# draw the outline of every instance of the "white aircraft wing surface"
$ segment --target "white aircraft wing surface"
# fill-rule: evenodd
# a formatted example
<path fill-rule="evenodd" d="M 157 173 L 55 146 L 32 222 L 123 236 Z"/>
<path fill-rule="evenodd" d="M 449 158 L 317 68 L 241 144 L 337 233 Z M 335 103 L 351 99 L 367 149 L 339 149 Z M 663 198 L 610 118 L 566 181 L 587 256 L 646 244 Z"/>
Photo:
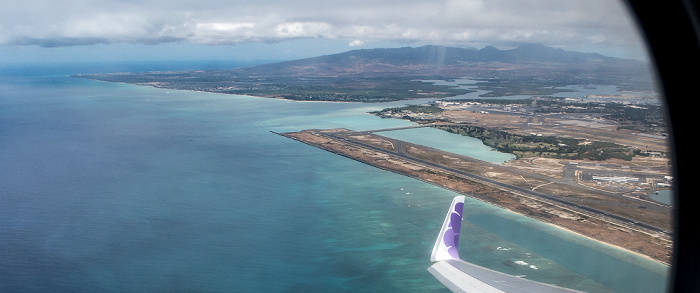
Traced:
<path fill-rule="evenodd" d="M 506 292 L 510 293 L 527 292 L 537 293 L 558 292 L 581 292 L 578 291 L 538 282 L 503 273 L 479 266 L 461 260 L 457 251 L 463 213 L 465 196 L 457 196 L 453 200 L 434 246 L 431 256 L 432 265 L 427 269 L 435 278 L 453 292 Z"/>

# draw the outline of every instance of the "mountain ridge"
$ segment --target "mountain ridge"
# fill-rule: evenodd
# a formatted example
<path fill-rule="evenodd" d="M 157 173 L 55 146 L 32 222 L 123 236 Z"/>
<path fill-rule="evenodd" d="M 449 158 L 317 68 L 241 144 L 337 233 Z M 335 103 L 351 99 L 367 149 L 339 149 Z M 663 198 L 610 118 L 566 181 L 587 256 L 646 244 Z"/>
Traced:
<path fill-rule="evenodd" d="M 443 74 L 450 71 L 460 74 L 466 73 L 470 68 L 457 68 L 497 62 L 517 67 L 530 67 L 545 64 L 561 67 L 572 66 L 580 69 L 615 66 L 623 66 L 634 67 L 647 66 L 643 61 L 605 56 L 597 53 L 587 53 L 571 51 L 549 47 L 539 44 L 524 44 L 513 49 L 503 50 L 490 46 L 479 49 L 467 49 L 454 47 L 430 45 L 415 47 L 360 49 L 333 54 L 248 67 L 232 70 L 236 72 L 248 72 L 254 74 L 273 75 L 325 75 L 354 74 L 374 72 L 399 72 L 417 74 L 422 71 L 441 70 Z"/>

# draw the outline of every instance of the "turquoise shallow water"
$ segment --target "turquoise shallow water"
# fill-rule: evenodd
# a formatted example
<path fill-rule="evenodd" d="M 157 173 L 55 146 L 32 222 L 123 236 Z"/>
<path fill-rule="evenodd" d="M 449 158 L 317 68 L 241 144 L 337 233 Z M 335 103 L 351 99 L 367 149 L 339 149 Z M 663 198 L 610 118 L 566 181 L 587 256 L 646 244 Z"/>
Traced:
<path fill-rule="evenodd" d="M 314 128 L 342 127 L 364 130 L 411 125 L 405 121 L 377 118 L 365 112 L 397 105 L 299 102 L 158 89 L 69 78 L 69 69 L 45 71 L 37 68 L 19 73 L 5 70 L 0 78 L 0 219 L 0 292 L 310 292 L 447 292 L 427 271 L 429 253 L 454 192 L 352 161 L 271 133 Z M 478 264 L 530 278 L 595 292 L 663 292 L 667 267 L 472 199 L 467 201 L 460 256 Z M 419 131 L 401 133 L 404 139 L 417 142 L 426 135 Z M 454 147 L 463 141 L 443 142 L 445 147 Z"/>
<path fill-rule="evenodd" d="M 475 138 L 457 135 L 441 130 L 427 127 L 414 129 L 386 131 L 380 132 L 378 134 L 393 138 L 410 141 L 419 144 L 478 159 L 494 163 L 502 163 L 509 160 L 515 159 L 515 155 L 506 153 L 499 152 L 483 144 L 481 140 Z"/>
<path fill-rule="evenodd" d="M 672 194 L 671 190 L 661 190 L 657 193 L 653 193 L 649 194 L 652 200 L 671 205 L 673 204 L 672 195 Z"/>

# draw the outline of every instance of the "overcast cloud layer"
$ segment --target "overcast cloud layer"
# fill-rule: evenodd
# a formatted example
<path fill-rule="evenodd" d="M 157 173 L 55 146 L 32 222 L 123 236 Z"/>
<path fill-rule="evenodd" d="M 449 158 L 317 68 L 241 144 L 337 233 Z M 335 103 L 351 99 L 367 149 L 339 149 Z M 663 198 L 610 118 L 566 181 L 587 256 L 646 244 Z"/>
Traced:
<path fill-rule="evenodd" d="M 262 1 L 210 0 L 193 1 L 175 0 L 78 0 L 66 1 L 44 0 L 24 0 L 20 1 L 5 1 L 0 12 L 0 45 L 34 45 L 42 47 L 55 47 L 123 43 L 153 44 L 172 43 L 191 43 L 211 45 L 227 45 L 275 42 L 301 38 L 322 38 L 347 40 L 347 45 L 359 47 L 370 42 L 388 41 L 410 43 L 414 42 L 475 47 L 524 43 L 540 43 L 551 46 L 574 50 L 582 48 L 638 48 L 640 43 L 635 31 L 630 31 L 632 24 L 623 5 L 615 0 L 432 0 L 428 1 L 406 0 L 378 0 L 340 1 L 318 0 L 266 0 Z"/>

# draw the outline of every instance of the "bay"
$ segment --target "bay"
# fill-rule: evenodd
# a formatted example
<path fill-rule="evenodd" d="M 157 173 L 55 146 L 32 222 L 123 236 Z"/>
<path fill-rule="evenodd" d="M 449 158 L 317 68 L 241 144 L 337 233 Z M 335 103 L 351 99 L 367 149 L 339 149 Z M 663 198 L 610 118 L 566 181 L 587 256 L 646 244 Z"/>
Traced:
<path fill-rule="evenodd" d="M 492 148 L 483 144 L 482 140 L 466 136 L 456 135 L 442 130 L 426 127 L 427 128 L 408 129 L 379 132 L 378 134 L 397 139 L 404 140 L 453 153 L 466 156 L 493 163 L 499 164 L 517 158 L 512 154 L 499 152 Z"/>
<path fill-rule="evenodd" d="M 429 254 L 453 192 L 350 160 L 271 133 L 316 128 L 378 129 L 411 125 L 405 121 L 379 118 L 366 113 L 401 103 L 371 104 L 304 102 L 170 90 L 69 78 L 69 74 L 107 69 L 84 66 L 43 69 L 39 67 L 6 69 L 0 77 L 0 186 L 0 292 L 151 292 L 156 291 L 243 292 L 448 292 L 427 271 Z M 477 264 L 531 278 L 595 292 L 664 292 L 667 267 L 645 258 L 477 201 L 469 199 L 460 256 Z M 423 133 L 405 133 L 406 140 L 419 139 Z"/>

